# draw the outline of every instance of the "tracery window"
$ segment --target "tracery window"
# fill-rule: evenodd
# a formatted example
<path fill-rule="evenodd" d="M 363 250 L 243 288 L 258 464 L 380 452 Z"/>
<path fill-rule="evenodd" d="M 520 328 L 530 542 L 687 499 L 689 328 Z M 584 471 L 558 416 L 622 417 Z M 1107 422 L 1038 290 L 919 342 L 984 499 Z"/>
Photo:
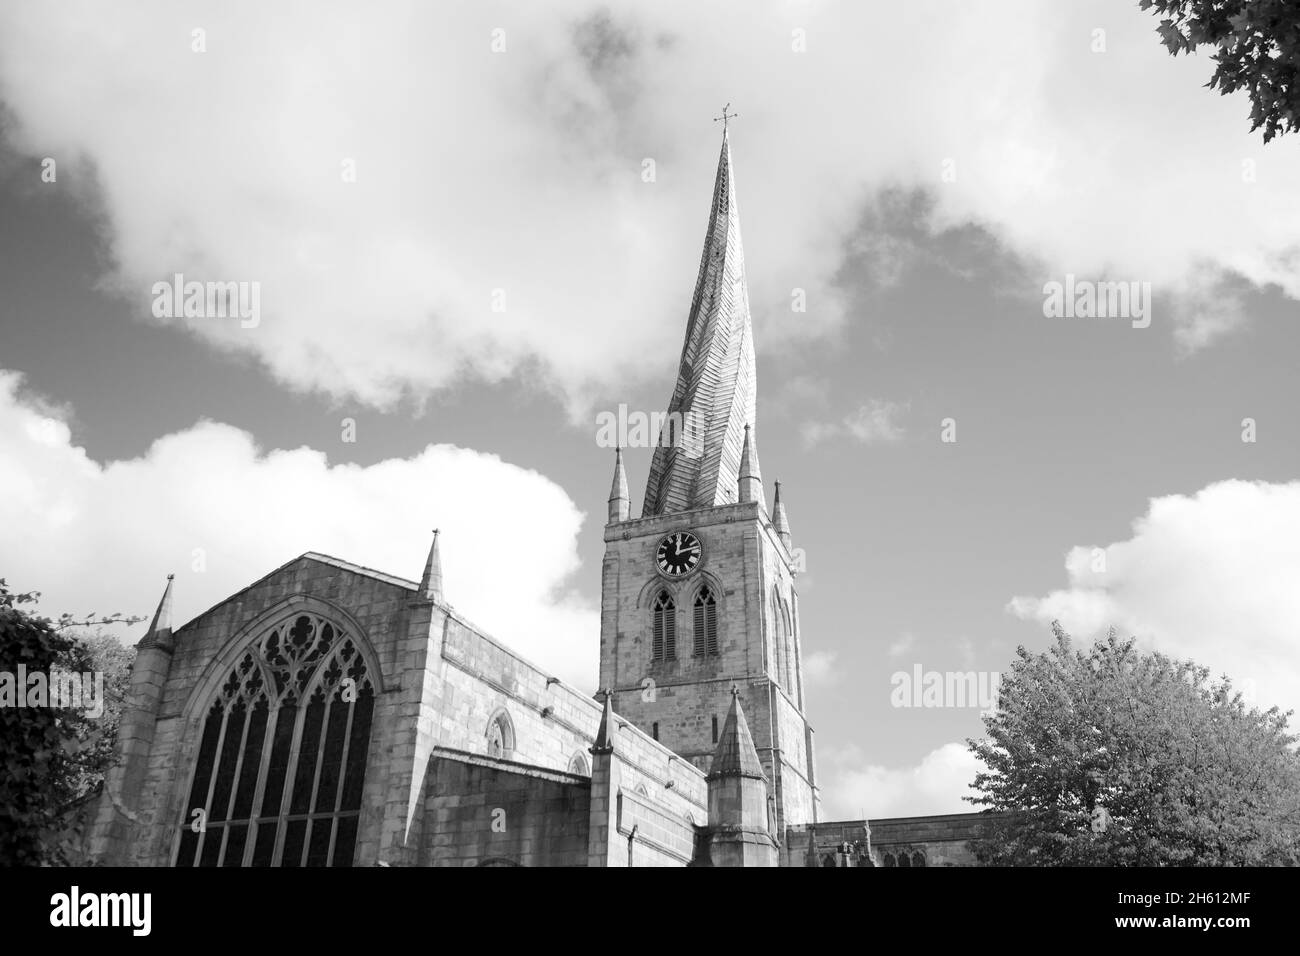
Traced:
<path fill-rule="evenodd" d="M 514 748 L 514 737 L 513 728 L 508 715 L 504 710 L 498 710 L 489 721 L 486 733 L 486 749 L 489 756 L 500 758 L 511 758 Z"/>
<path fill-rule="evenodd" d="M 283 620 L 244 653 L 226 677 L 205 719 L 176 857 L 176 866 L 349 866 L 353 863 L 375 691 L 357 643 L 336 625 L 314 614 L 302 614 Z"/>
<path fill-rule="evenodd" d="M 652 661 L 675 659 L 676 627 L 676 618 L 675 605 L 670 595 L 663 591 L 654 602 L 652 614 Z"/>
<path fill-rule="evenodd" d="M 921 852 L 917 851 L 912 854 L 912 867 L 924 867 L 926 864 L 925 857 Z"/>
<path fill-rule="evenodd" d="M 699 591 L 694 603 L 694 652 L 695 656 L 718 655 L 717 620 L 717 612 L 716 601 L 710 589 L 706 586 Z"/>
<path fill-rule="evenodd" d="M 885 853 L 883 856 L 883 866 L 886 868 L 892 868 L 897 866 L 897 862 L 895 856 L 891 853 Z"/>

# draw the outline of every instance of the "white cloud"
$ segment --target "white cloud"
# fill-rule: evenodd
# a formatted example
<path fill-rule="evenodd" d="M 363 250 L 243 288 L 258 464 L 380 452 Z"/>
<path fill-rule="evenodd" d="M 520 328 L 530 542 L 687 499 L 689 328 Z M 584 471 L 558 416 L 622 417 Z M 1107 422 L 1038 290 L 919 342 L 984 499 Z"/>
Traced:
<path fill-rule="evenodd" d="M 916 645 L 915 636 L 910 633 L 905 633 L 896 641 L 891 643 L 887 650 L 888 655 L 893 658 L 897 658 L 902 656 L 912 649 Z"/>
<path fill-rule="evenodd" d="M 1191 354 L 1244 327 L 1247 321 L 1242 284 L 1233 282 L 1232 277 L 1210 265 L 1203 271 L 1189 275 L 1181 290 L 1173 296 L 1175 320 L 1174 335 L 1179 351 L 1184 354 Z"/>
<path fill-rule="evenodd" d="M 1146 646 L 1178 658 L 1188 657 L 1210 668 L 1214 676 L 1226 673 L 1261 706 L 1296 707 L 1300 695 L 1300 482 L 1280 484 L 1231 480 L 1212 484 L 1193 495 L 1172 495 L 1151 500 L 1147 514 L 1134 522 L 1132 538 L 1105 546 L 1103 561 L 1092 546 L 1073 547 L 1065 559 L 1069 586 L 1040 597 L 1018 596 L 1007 607 L 1016 616 L 1046 623 L 1057 618 L 1075 636 L 1087 640 L 1114 624 L 1123 636 L 1134 635 Z"/>
<path fill-rule="evenodd" d="M 864 814 L 870 818 L 973 812 L 979 809 L 961 798 L 975 793 L 969 787 L 981 765 L 964 743 L 952 742 L 931 751 L 916 766 L 896 768 L 864 763 L 860 749 L 854 744 L 840 750 L 825 748 L 819 753 L 824 765 L 822 769 L 823 801 L 828 819 L 859 819 Z"/>
<path fill-rule="evenodd" d="M 806 683 L 812 686 L 823 686 L 834 682 L 836 675 L 835 665 L 837 656 L 834 651 L 816 650 L 804 655 L 803 662 L 803 675 Z"/>
<path fill-rule="evenodd" d="M 889 401 L 872 399 L 862 405 L 855 411 L 836 422 L 806 422 L 800 427 L 805 444 L 811 445 L 841 437 L 848 437 L 864 444 L 898 441 L 904 436 L 904 430 L 896 419 L 908 409 L 908 405 Z"/>
<path fill-rule="evenodd" d="M 974 642 L 968 637 L 963 636 L 957 639 L 955 643 L 956 648 L 964 668 L 970 669 L 974 668 L 976 657 Z"/>
<path fill-rule="evenodd" d="M 218 347 L 253 353 L 284 382 L 383 405 L 476 375 L 494 380 L 527 368 L 576 405 L 635 376 L 661 375 L 675 357 L 704 223 L 716 132 L 707 120 L 729 96 L 741 113 L 734 139 L 753 301 L 764 347 L 834 328 L 844 317 L 836 274 L 865 202 L 884 184 L 935 190 L 935 228 L 976 221 L 1043 266 L 1025 293 L 1066 272 L 1154 282 L 1157 299 L 1211 262 L 1256 284 L 1273 283 L 1299 297 L 1300 137 L 1286 137 L 1265 148 L 1247 132 L 1247 101 L 1206 90 L 1207 57 L 1169 57 L 1154 34 L 1155 20 L 1127 0 L 1081 5 L 1008 2 L 992 6 L 942 2 L 826 4 L 662 2 L 595 16 L 595 2 L 545 4 L 314 4 L 308 17 L 298 7 L 234 2 L 195 10 L 168 2 L 0 4 L 0 93 L 10 113 L 12 145 L 30 157 L 59 159 L 58 189 L 97 189 L 113 283 L 148 322 L 150 285 L 179 271 L 193 278 L 261 282 L 262 321 L 255 330 L 217 319 L 175 320 Z M 1240 322 L 1192 314 L 1182 346 L 1197 348 Z M 808 313 L 790 315 L 790 289 L 807 291 Z M 1089 52 L 1096 24 L 1107 24 L 1107 53 Z M 191 30 L 207 29 L 206 53 L 191 52 Z M 807 52 L 791 50 L 793 28 L 806 30 Z M 505 53 L 491 53 L 492 29 L 504 29 Z M 357 182 L 342 182 L 343 161 L 356 160 Z M 897 37 L 925 36 L 925 57 Z M 644 159 L 656 161 L 655 182 L 641 181 Z M 495 289 L 505 291 L 505 312 L 491 310 Z"/>
<path fill-rule="evenodd" d="M 99 463 L 71 442 L 68 426 L 39 403 L 18 394 L 18 376 L 0 370 L 0 567 L 14 590 L 41 590 L 41 612 L 153 614 L 167 572 L 174 572 L 177 625 L 305 551 L 314 550 L 406 578 L 420 578 L 433 526 L 441 529 L 445 596 L 459 611 L 529 659 L 585 691 L 594 686 L 599 627 L 597 611 L 565 587 L 579 565 L 576 539 L 583 515 L 560 488 L 543 476 L 488 455 L 448 445 L 430 446 L 412 459 L 390 459 L 370 466 L 330 465 L 323 453 L 308 448 L 262 451 L 243 430 L 209 421 L 161 438 L 140 458 Z M 202 548 L 206 571 L 194 572 L 194 549 Z"/>

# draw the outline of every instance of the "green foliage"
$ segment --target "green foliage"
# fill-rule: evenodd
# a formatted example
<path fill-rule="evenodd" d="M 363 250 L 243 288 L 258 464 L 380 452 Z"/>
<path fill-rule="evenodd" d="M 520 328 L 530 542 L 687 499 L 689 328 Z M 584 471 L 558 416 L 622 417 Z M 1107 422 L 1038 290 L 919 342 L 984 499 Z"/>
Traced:
<path fill-rule="evenodd" d="M 60 633 L 61 628 L 83 624 L 64 615 L 58 625 L 21 607 L 36 602 L 37 593 L 11 593 L 0 578 L 0 671 L 17 675 L 20 663 L 29 675 L 57 670 L 103 674 L 104 710 L 98 718 L 76 710 L 48 707 L 0 706 L 0 865 L 64 864 L 79 859 L 80 830 L 86 799 L 95 791 L 112 761 L 117 726 L 129 682 L 131 652 L 113 637 L 105 634 Z M 129 619 L 116 615 L 92 623 L 113 623 Z"/>
<path fill-rule="evenodd" d="M 1054 623 L 1055 644 L 1048 652 L 1034 655 L 1019 647 L 1011 672 L 1002 676 L 997 713 L 984 717 L 987 739 L 967 743 L 988 769 L 977 775 L 972 803 L 1006 813 L 975 848 L 984 862 L 1005 865 L 1300 865 L 1300 758 L 1286 724 L 1291 712 L 1248 708 L 1226 678 L 1212 683 L 1207 668 L 1136 650 L 1134 641 L 1119 641 L 1113 632 L 1085 653 L 1073 649 L 1070 637 Z M 1104 829 L 1094 833 L 1093 813 L 1100 805 L 1110 817 Z"/>
<path fill-rule="evenodd" d="M 1297 74 L 1300 69 L 1300 5 L 1293 0 L 1138 0 L 1141 10 L 1152 10 L 1163 17 L 1157 30 L 1165 47 L 1175 56 L 1182 52 L 1191 53 L 1204 44 L 1217 48 L 1212 58 L 1217 68 L 1207 85 L 1226 95 L 1245 88 L 1250 96 L 1252 131 L 1263 126 L 1265 142 L 1300 127 L 1300 88 L 1297 84 Z"/>

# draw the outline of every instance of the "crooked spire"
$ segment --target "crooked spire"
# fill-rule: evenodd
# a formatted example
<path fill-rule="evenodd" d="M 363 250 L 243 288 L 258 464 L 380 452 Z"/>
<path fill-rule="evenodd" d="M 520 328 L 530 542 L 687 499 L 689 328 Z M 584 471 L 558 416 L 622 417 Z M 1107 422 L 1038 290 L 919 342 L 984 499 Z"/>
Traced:
<path fill-rule="evenodd" d="M 677 379 L 668 410 L 684 422 L 680 432 L 700 439 L 654 450 L 642 515 L 646 517 L 724 504 L 735 501 L 745 428 L 755 424 L 756 386 L 755 360 L 743 254 L 728 135 L 724 129 L 712 204 L 697 281 L 690 308 Z"/>
<path fill-rule="evenodd" d="M 168 574 L 165 589 L 147 632 L 138 644 L 137 648 L 159 648 L 170 651 L 174 650 L 175 644 L 172 631 L 172 593 L 174 574 Z"/>
<path fill-rule="evenodd" d="M 438 542 L 439 530 L 433 529 L 433 540 L 421 581 L 419 591 L 419 598 L 426 600 L 430 600 L 440 604 L 444 602 L 441 562 Z"/>
<path fill-rule="evenodd" d="M 630 515 L 630 500 L 626 476 L 621 454 L 621 448 L 616 448 L 616 459 L 614 475 L 608 505 L 608 523 L 627 521 Z"/>

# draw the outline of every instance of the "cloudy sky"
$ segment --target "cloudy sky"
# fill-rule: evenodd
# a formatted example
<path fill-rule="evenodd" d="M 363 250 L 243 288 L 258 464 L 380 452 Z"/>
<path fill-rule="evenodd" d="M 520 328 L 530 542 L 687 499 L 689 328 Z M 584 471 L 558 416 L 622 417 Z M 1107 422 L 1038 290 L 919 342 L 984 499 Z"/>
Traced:
<path fill-rule="evenodd" d="M 827 812 L 834 818 L 959 811 L 973 768 L 962 741 L 981 730 L 977 708 L 895 708 L 889 700 L 895 671 L 1002 671 L 1018 646 L 1046 647 L 1053 618 L 1084 638 L 1110 627 L 1231 675 L 1265 705 L 1300 703 L 1300 326 L 1300 143 L 1249 134 L 1247 100 L 1207 91 L 1208 58 L 1169 57 L 1136 2 L 599 3 L 4 4 L 0 10 L 0 571 L 14 588 L 42 590 L 45 611 L 149 613 L 171 571 L 184 620 L 305 550 L 318 550 L 407 577 L 418 576 L 432 526 L 443 530 L 447 598 L 505 642 L 584 689 L 595 689 L 602 522 L 612 462 L 594 436 L 601 410 L 662 408 L 671 388 L 707 217 L 723 102 L 737 110 L 732 142 L 759 362 L 759 421 L 765 478 L 778 478 L 807 571 L 799 580 L 805 655 Z M 260 284 L 258 320 L 155 315 L 153 286 L 176 275 Z M 1150 283 L 1149 320 L 1045 316 L 1044 286 L 1064 279 Z M 628 454 L 633 501 L 640 503 L 650 454 Z"/>

